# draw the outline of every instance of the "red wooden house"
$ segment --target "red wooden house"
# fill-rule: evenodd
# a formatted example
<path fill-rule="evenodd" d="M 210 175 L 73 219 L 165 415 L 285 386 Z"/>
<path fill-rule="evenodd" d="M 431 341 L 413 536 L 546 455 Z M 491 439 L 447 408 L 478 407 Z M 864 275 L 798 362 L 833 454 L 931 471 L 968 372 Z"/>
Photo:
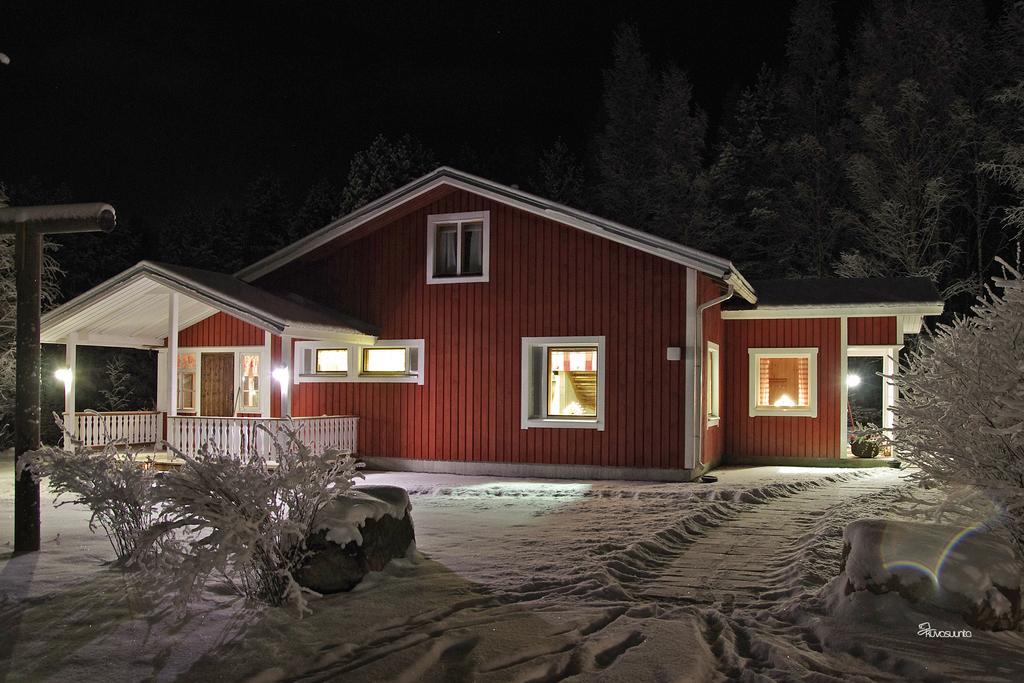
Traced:
<path fill-rule="evenodd" d="M 434 471 L 576 477 L 687 479 L 720 462 L 834 463 L 847 452 L 846 365 L 850 356 L 879 355 L 891 371 L 905 334 L 919 332 L 924 316 L 941 313 L 943 303 L 929 282 L 913 279 L 748 282 L 729 261 L 469 174 L 441 167 L 232 276 L 145 261 L 44 316 L 43 341 L 66 344 L 73 371 L 76 345 L 133 346 L 160 350 L 158 410 L 127 415 L 75 414 L 73 379 L 67 388 L 69 423 L 90 444 L 112 433 L 188 447 L 212 438 L 234 448 L 265 449 L 254 428 L 292 415 L 316 444 L 343 443 L 373 466 Z M 896 394 L 884 386 L 884 406 L 891 407 Z"/>

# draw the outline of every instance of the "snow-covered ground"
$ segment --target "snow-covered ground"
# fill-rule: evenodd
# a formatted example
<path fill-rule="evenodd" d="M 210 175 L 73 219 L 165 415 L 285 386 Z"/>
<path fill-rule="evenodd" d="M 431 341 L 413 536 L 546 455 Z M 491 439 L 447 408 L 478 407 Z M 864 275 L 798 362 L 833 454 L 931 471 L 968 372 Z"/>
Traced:
<path fill-rule="evenodd" d="M 86 511 L 43 504 L 43 552 L 11 558 L 12 465 L 0 462 L 0 678 L 11 680 L 151 680 L 556 681 L 570 678 L 612 680 L 1021 680 L 1024 675 L 1024 634 L 975 632 L 969 640 L 919 637 L 919 624 L 928 621 L 934 629 L 956 631 L 966 626 L 950 613 L 913 607 L 896 595 L 853 594 L 850 598 L 835 590 L 845 524 L 861 517 L 912 518 L 934 502 L 909 496 L 900 473 L 890 469 L 838 470 L 769 467 L 721 470 L 718 484 L 544 481 L 397 473 L 369 474 L 367 483 L 403 485 L 411 494 L 419 554 L 370 577 L 353 592 L 311 601 L 314 613 L 300 620 L 287 610 L 253 607 L 213 585 L 184 619 L 149 598 L 132 577 L 102 564 L 113 556 L 104 537 L 88 532 Z"/>

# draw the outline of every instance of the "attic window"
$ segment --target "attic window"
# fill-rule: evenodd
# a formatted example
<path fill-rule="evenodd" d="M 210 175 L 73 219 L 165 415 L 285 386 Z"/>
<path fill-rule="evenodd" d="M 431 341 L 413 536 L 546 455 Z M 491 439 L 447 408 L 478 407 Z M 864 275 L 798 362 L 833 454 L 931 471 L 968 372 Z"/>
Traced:
<path fill-rule="evenodd" d="M 467 213 L 432 215 L 428 217 L 427 283 L 487 282 L 489 277 L 489 211 Z"/>

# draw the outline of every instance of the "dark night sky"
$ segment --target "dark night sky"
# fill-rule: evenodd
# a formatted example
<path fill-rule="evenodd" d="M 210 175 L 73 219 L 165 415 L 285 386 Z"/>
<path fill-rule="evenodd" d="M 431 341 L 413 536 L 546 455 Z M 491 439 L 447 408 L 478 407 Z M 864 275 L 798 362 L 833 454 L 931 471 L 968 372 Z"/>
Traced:
<path fill-rule="evenodd" d="M 470 148 L 500 181 L 522 182 L 540 151 L 560 135 L 579 152 L 600 121 L 601 70 L 610 63 L 613 30 L 622 21 L 635 21 L 657 65 L 672 59 L 690 72 L 699 102 L 717 119 L 724 100 L 754 77 L 761 63 L 781 64 L 791 2 L 698 1 L 657 6 L 545 3 L 474 4 L 462 9 L 432 3 L 246 2 L 234 7 L 214 2 L 32 2 L 4 3 L 0 25 L 0 48 L 13 62 L 0 70 L 0 179 L 15 184 L 33 176 L 46 185 L 66 184 L 75 200 L 109 200 L 142 223 L 184 197 L 215 200 L 229 195 L 263 172 L 278 175 L 298 195 L 313 181 L 326 175 L 341 184 L 352 151 L 365 147 L 376 134 L 412 133 L 434 149 L 442 162 L 457 164 Z M 844 35 L 855 23 L 858 3 L 838 3 Z"/>

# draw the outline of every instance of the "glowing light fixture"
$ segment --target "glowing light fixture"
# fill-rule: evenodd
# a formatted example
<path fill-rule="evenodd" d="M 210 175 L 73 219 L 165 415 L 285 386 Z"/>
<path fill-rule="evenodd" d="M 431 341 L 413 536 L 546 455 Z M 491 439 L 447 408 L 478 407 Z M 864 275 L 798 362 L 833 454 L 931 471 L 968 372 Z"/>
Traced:
<path fill-rule="evenodd" d="M 73 378 L 73 374 L 70 368 L 63 367 L 57 369 L 54 374 L 56 379 L 64 383 L 65 387 L 69 387 L 71 385 Z"/>
<path fill-rule="evenodd" d="M 272 374 L 273 379 L 282 385 L 287 385 L 289 378 L 289 372 L 288 368 L 284 367 L 278 367 L 273 369 Z"/>
<path fill-rule="evenodd" d="M 856 374 L 851 373 L 847 375 L 847 386 L 851 388 L 855 388 L 861 384 L 861 380 L 860 376 Z"/>
<path fill-rule="evenodd" d="M 796 405 L 795 401 L 787 394 L 783 394 L 772 404 L 776 407 L 795 407 Z"/>

